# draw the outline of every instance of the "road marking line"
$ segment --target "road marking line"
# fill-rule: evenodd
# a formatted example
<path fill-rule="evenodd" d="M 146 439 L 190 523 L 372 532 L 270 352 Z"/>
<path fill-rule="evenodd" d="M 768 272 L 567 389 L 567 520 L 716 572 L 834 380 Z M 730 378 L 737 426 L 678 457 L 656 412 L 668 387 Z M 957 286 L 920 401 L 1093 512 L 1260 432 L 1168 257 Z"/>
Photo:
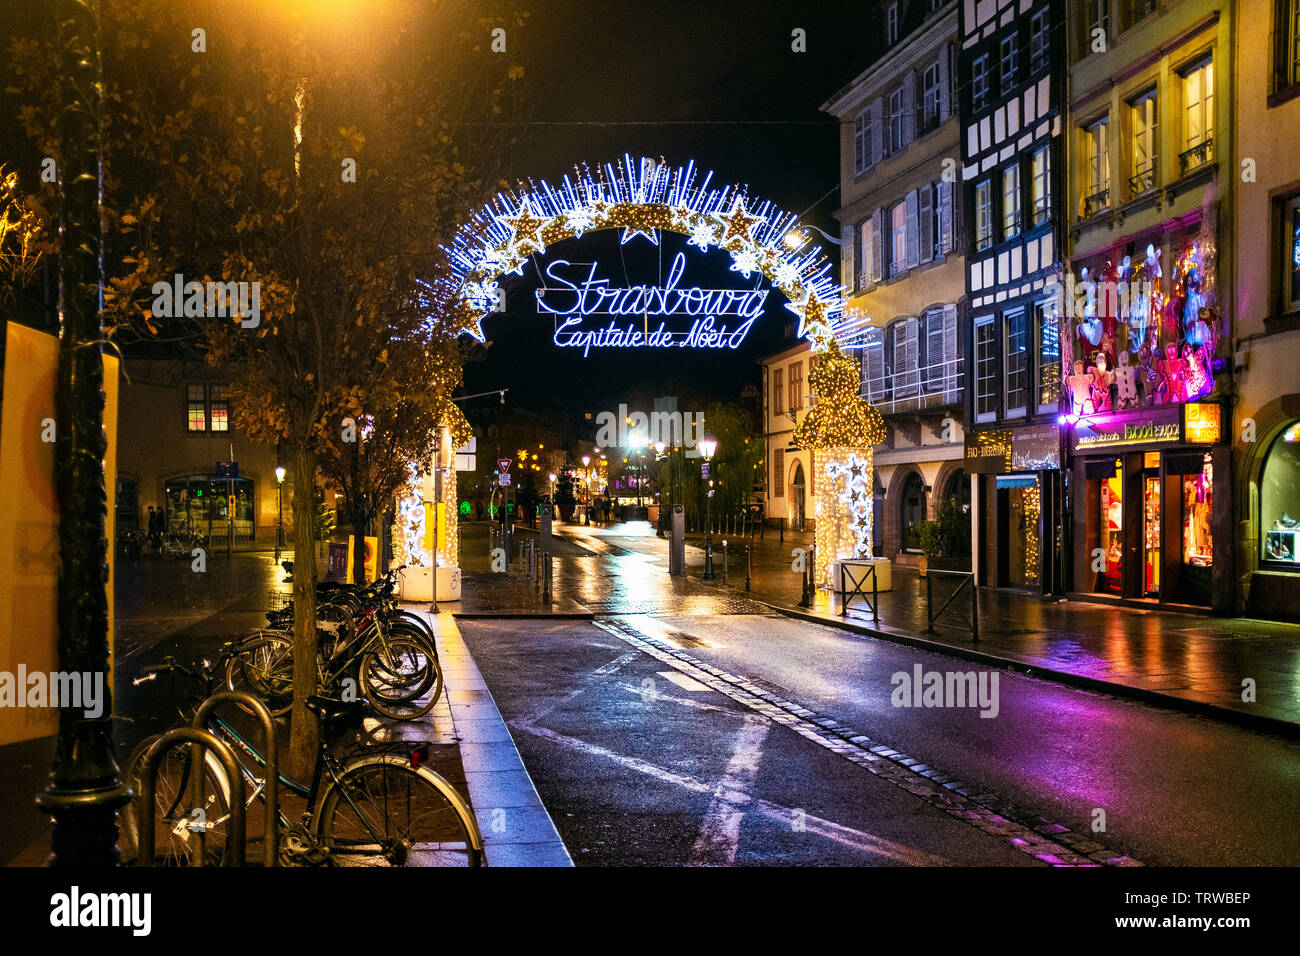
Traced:
<path fill-rule="evenodd" d="M 620 686 L 634 695 L 659 701 L 673 703 L 693 709 L 718 712 L 746 720 L 756 720 L 761 719 L 743 710 L 737 710 L 735 706 L 724 706 L 664 693 L 645 685 L 639 686 L 624 682 Z"/>
<path fill-rule="evenodd" d="M 530 723 L 540 719 L 558 707 L 570 701 L 590 689 L 592 682 L 592 678 L 607 676 L 616 672 L 629 663 L 641 656 L 635 652 L 628 652 L 589 673 L 575 689 L 562 697 L 550 702 L 535 712 L 520 719 L 524 721 Z"/>
<path fill-rule="evenodd" d="M 950 866 L 954 862 L 940 856 L 827 820 L 801 810 L 805 830 L 856 850 L 915 866 Z M 715 788 L 699 780 L 564 734 L 520 721 L 509 721 L 510 725 L 522 731 L 593 756 L 600 756 L 633 770 L 697 793 L 714 794 Z M 752 805 L 765 817 L 789 828 L 795 817 L 795 808 L 787 807 L 742 793 L 728 792 L 721 797 L 737 807 Z"/>
<path fill-rule="evenodd" d="M 751 721 L 741 728 L 738 734 L 723 778 L 715 790 L 713 799 L 705 814 L 690 860 L 690 865 L 734 865 L 745 812 L 727 799 L 733 792 L 746 792 L 752 787 L 763 755 L 762 746 L 768 735 L 770 723 L 765 721 Z"/>
<path fill-rule="evenodd" d="M 677 671 L 659 671 L 658 675 L 675 684 L 685 690 L 689 692 L 697 693 L 702 692 L 713 692 L 711 688 Z"/>
<path fill-rule="evenodd" d="M 726 673 L 674 647 L 642 626 L 643 619 L 616 618 L 592 623 L 657 660 L 683 672 L 772 721 L 777 722 L 867 770 L 912 793 L 975 828 L 998 837 L 1047 864 L 1057 866 L 1143 866 L 1139 861 L 1111 850 L 1096 841 L 1035 817 L 1038 829 L 1017 821 L 1027 818 L 1019 808 L 1009 804 L 1001 813 L 972 798 L 977 793 L 988 799 L 991 795 L 952 781 L 942 784 L 908 768 L 917 761 L 793 702 L 744 690 L 746 685 L 758 691 L 747 679 Z M 1078 851 L 1067 845 L 1072 840 L 1082 847 Z"/>

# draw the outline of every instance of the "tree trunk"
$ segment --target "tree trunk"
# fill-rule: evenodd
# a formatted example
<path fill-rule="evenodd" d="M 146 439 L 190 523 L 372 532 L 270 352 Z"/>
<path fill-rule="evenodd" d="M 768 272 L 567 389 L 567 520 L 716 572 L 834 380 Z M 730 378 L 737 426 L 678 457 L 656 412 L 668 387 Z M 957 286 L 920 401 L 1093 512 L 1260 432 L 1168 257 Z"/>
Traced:
<path fill-rule="evenodd" d="M 314 455 L 305 440 L 299 440 L 294 447 L 294 485 L 292 498 L 294 559 L 293 572 L 294 627 L 293 640 L 293 683 L 294 689 L 289 752 L 288 774 L 295 779 L 310 780 L 313 771 L 319 736 L 318 721 L 305 707 L 307 699 L 317 692 L 317 648 L 315 618 L 317 568 L 314 534 L 313 496 L 316 485 Z"/>
<path fill-rule="evenodd" d="M 351 509 L 351 519 L 354 541 L 352 577 L 355 583 L 364 584 L 366 579 L 365 574 L 365 537 L 368 533 L 370 528 L 370 520 L 369 513 L 363 508 L 354 505 Z"/>

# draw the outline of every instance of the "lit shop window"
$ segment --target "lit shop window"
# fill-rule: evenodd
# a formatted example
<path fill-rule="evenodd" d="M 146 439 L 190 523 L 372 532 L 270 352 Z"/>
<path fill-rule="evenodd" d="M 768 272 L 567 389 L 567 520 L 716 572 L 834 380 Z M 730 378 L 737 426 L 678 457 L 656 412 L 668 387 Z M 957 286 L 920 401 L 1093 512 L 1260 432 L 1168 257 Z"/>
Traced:
<path fill-rule="evenodd" d="M 1212 509 L 1212 495 L 1213 473 L 1210 456 L 1207 452 L 1200 474 L 1183 476 L 1183 564 L 1204 567 L 1211 566 L 1213 554 L 1210 521 Z"/>
<path fill-rule="evenodd" d="M 1300 451 L 1300 421 L 1292 424 L 1273 442 L 1264 461 L 1260 486 L 1260 504 L 1262 561 L 1294 567 L 1300 563 Z"/>

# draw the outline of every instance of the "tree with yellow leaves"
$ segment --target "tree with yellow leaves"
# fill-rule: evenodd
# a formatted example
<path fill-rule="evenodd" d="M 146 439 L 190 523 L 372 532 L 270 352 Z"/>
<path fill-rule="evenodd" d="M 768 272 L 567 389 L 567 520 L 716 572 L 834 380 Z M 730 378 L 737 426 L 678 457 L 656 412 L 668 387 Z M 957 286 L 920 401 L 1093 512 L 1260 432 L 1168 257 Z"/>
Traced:
<path fill-rule="evenodd" d="M 417 280 L 445 268 L 443 249 L 462 217 L 502 185 L 497 163 L 513 135 L 510 125 L 488 121 L 515 111 L 521 67 L 491 49 L 493 29 L 520 30 L 526 14 L 503 21 L 482 18 L 454 0 L 384 0 L 346 7 L 318 2 L 259 3 L 254 0 L 104 0 L 102 16 L 106 162 L 103 178 L 107 325 L 121 340 L 147 334 L 196 341 L 208 361 L 231 370 L 229 394 L 235 419 L 256 441 L 284 441 L 292 452 L 295 627 L 295 683 L 290 770 L 302 774 L 314 760 L 316 728 L 304 702 L 316 690 L 314 613 L 316 569 L 310 519 L 319 456 L 330 460 L 350 436 L 361 439 L 358 416 L 371 416 L 377 426 L 416 408 L 422 387 L 444 401 L 459 377 L 445 370 L 426 381 L 419 355 L 450 357 L 443 317 L 423 306 Z M 19 117 L 40 154 L 62 160 L 50 119 L 57 114 L 51 36 L 15 40 L 9 53 L 11 79 L 26 96 Z M 157 289 L 181 274 L 185 281 L 258 284 L 258 312 L 214 315 L 210 307 L 200 315 L 160 314 Z M 420 443 L 416 434 L 392 442 L 403 454 Z M 429 425 L 428 405 L 421 405 L 414 420 Z M 53 189 L 30 177 L 36 193 Z"/>

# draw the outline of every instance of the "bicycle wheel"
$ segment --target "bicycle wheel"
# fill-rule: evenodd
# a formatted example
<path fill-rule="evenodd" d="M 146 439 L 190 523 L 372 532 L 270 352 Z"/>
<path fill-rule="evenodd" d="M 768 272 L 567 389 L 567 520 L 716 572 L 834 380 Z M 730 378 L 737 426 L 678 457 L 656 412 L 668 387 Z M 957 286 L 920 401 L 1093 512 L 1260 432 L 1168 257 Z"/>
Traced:
<path fill-rule="evenodd" d="M 154 735 L 141 741 L 132 751 L 125 766 L 124 778 L 133 791 L 133 798 L 119 813 L 119 846 L 123 863 L 135 864 L 138 857 L 140 828 L 144 820 L 151 820 L 155 830 L 154 866 L 189 866 L 191 851 L 198 827 L 203 827 L 205 836 L 205 865 L 221 866 L 226 839 L 226 824 L 229 818 L 229 783 L 223 766 L 211 751 L 205 751 L 204 794 L 197 807 L 192 798 L 190 744 L 170 748 L 159 763 L 155 785 L 155 805 L 151 816 L 143 805 L 143 768 L 145 752 L 162 735 Z"/>
<path fill-rule="evenodd" d="M 442 674 L 437 661 L 424 642 L 411 636 L 393 634 L 384 643 L 376 642 L 362 655 L 359 672 L 361 685 L 375 710 L 391 719 L 408 720 L 421 716 L 430 710 L 441 696 L 443 685 Z"/>
<path fill-rule="evenodd" d="M 323 797 L 317 817 L 318 837 L 340 866 L 479 866 L 482 862 L 482 840 L 473 817 L 466 804 L 446 780 L 427 768 L 413 768 L 403 759 L 389 754 L 364 758 L 349 764 Z"/>
<path fill-rule="evenodd" d="M 293 699 L 293 660 L 291 639 L 285 635 L 268 634 L 232 651 L 226 663 L 226 687 L 231 690 L 245 690 L 264 701 L 273 716 L 282 716 L 290 711 Z"/>
<path fill-rule="evenodd" d="M 432 629 L 424 619 L 410 612 L 399 610 L 389 618 L 389 626 L 397 626 L 401 625 L 413 627 L 421 633 L 429 645 L 435 656 L 437 656 L 435 637 Z"/>

